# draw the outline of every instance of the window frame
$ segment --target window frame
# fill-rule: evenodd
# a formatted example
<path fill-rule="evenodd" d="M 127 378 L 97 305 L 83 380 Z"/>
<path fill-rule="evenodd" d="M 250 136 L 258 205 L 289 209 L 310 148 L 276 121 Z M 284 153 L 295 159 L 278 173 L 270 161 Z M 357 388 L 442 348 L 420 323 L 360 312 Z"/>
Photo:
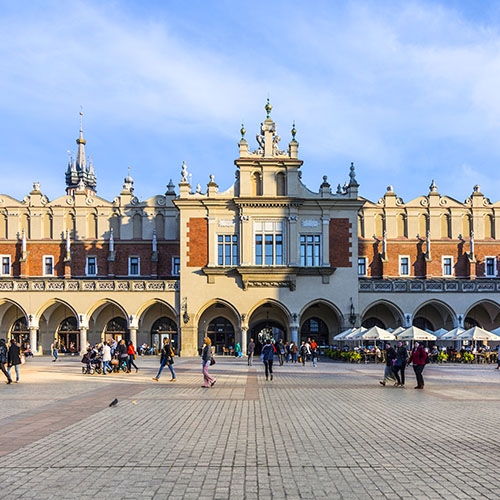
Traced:
<path fill-rule="evenodd" d="M 261 220 L 255 221 L 253 228 L 253 239 L 254 265 L 265 267 L 279 267 L 286 266 L 285 228 L 285 221 L 281 220 Z"/>
<path fill-rule="evenodd" d="M 447 255 L 443 255 L 442 258 L 442 273 L 443 277 L 453 277 L 454 275 L 454 263 L 453 256 Z M 450 273 L 445 272 L 448 265 L 449 265 L 450 269 Z M 449 259 L 449 264 L 447 262 Z"/>
<path fill-rule="evenodd" d="M 128 257 L 128 275 L 131 276 L 140 276 L 140 257 L 135 255 Z M 133 266 L 137 266 L 137 273 L 132 273 Z M 132 260 L 136 259 L 136 262 Z"/>
<path fill-rule="evenodd" d="M 172 259 L 172 276 L 180 276 L 180 269 L 181 265 L 180 256 L 173 256 Z"/>
<path fill-rule="evenodd" d="M 11 255 L 2 254 L 4 255 L 0 255 L 0 264 L 1 262 L 0 271 L 0 276 L 11 276 L 12 270 L 12 266 Z M 5 267 L 7 263 L 8 268 L 8 272 L 5 272 Z M 4 263 L 4 259 L 8 259 L 6 263 Z"/>
<path fill-rule="evenodd" d="M 399 276 L 410 276 L 410 256 L 406 255 L 399 255 L 398 260 L 398 266 Z M 406 267 L 406 272 L 402 272 L 404 271 L 404 267 Z M 406 260 L 406 262 L 403 261 Z"/>
<path fill-rule="evenodd" d="M 368 269 L 367 262 L 367 257 L 363 257 L 365 256 L 361 257 L 358 257 L 358 276 L 367 276 L 367 267 Z M 363 273 L 360 273 L 360 269 L 362 268 L 363 269 Z"/>
<path fill-rule="evenodd" d="M 322 233 L 303 233 L 299 235 L 299 261 L 301 267 L 320 267 L 322 263 L 322 251 L 323 253 L 322 237 Z M 312 241 L 308 241 L 311 237 Z M 309 253 L 310 249 L 312 253 Z"/>
<path fill-rule="evenodd" d="M 97 256 L 93 255 L 89 255 L 91 256 L 86 256 L 86 263 L 85 270 L 86 276 L 96 276 L 98 275 L 98 271 Z M 91 267 L 90 263 L 90 259 L 94 259 L 93 265 L 94 269 L 94 273 L 90 272 L 90 267 Z"/>
<path fill-rule="evenodd" d="M 484 276 L 487 277 L 491 278 L 496 277 L 498 276 L 497 265 L 497 258 L 494 256 L 485 256 L 484 259 Z M 491 273 L 488 272 L 488 261 L 491 260 L 492 262 L 493 268 L 493 272 Z"/>
<path fill-rule="evenodd" d="M 217 235 L 217 265 L 220 267 L 234 267 L 239 265 L 239 239 L 237 234 L 231 233 L 221 233 Z"/>
<path fill-rule="evenodd" d="M 52 255 L 43 255 L 42 260 L 42 264 L 43 276 L 48 276 L 46 277 L 54 276 L 55 274 L 55 265 L 54 256 Z M 50 272 L 47 272 L 47 266 L 49 260 L 50 262 Z"/>

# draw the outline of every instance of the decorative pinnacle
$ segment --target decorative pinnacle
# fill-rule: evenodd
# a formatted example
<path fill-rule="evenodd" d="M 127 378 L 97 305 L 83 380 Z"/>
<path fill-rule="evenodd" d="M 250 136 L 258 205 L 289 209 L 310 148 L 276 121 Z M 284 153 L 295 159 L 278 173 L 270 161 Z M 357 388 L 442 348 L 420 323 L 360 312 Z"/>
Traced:
<path fill-rule="evenodd" d="M 243 123 L 240 130 L 241 136 L 241 137 L 243 140 L 246 132 L 246 131 L 244 127 L 244 124 Z"/>
<path fill-rule="evenodd" d="M 270 114 L 272 109 L 272 104 L 271 106 L 269 98 L 267 98 L 267 102 L 265 106 L 266 114 L 267 112 L 267 118 L 270 118 Z"/>
<path fill-rule="evenodd" d="M 291 131 L 293 141 L 294 139 L 295 141 L 295 138 L 297 131 L 295 127 L 295 121 L 293 121 L 293 125 Z"/>

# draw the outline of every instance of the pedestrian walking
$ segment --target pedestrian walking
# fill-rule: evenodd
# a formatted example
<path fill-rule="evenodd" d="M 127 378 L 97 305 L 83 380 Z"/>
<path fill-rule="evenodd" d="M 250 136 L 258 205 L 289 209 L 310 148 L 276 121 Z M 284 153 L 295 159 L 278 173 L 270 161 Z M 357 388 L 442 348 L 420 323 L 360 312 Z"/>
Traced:
<path fill-rule="evenodd" d="M 104 341 L 101 348 L 103 366 L 102 367 L 102 371 L 103 375 L 107 375 L 108 371 L 111 372 L 113 371 L 110 364 L 111 362 L 112 357 L 111 352 L 111 348 L 107 341 Z"/>
<path fill-rule="evenodd" d="M 305 366 L 306 361 L 309 357 L 310 353 L 308 344 L 304 341 L 303 341 L 301 345 L 300 350 L 299 352 L 302 364 Z"/>
<path fill-rule="evenodd" d="M 0 370 L 3 372 L 7 379 L 7 384 L 11 384 L 12 380 L 6 368 L 6 366 L 8 358 L 8 351 L 6 345 L 5 339 L 0 339 Z"/>
<path fill-rule="evenodd" d="M 242 352 L 241 345 L 238 341 L 235 346 L 235 356 L 239 358 L 242 357 Z"/>
<path fill-rule="evenodd" d="M 55 362 L 58 360 L 59 346 L 59 342 L 57 338 L 54 338 L 53 342 L 51 345 L 51 350 L 53 358 L 53 362 Z"/>
<path fill-rule="evenodd" d="M 162 347 L 161 352 L 160 365 L 159 370 L 157 374 L 152 380 L 158 381 L 165 366 L 169 366 L 168 367 L 171 373 L 171 382 L 176 382 L 176 376 L 173 365 L 174 363 L 174 356 L 175 354 L 173 349 L 168 338 L 164 338 Z"/>
<path fill-rule="evenodd" d="M 118 366 L 118 372 L 122 369 L 126 372 L 128 372 L 128 348 L 124 339 L 121 339 L 118 344 L 115 353 L 117 354 L 119 363 Z"/>
<path fill-rule="evenodd" d="M 271 339 L 268 338 L 262 350 L 262 357 L 265 368 L 265 372 L 266 380 L 268 380 L 270 375 L 270 380 L 273 381 L 273 364 L 275 349 L 272 343 L 271 344 Z"/>
<path fill-rule="evenodd" d="M 11 368 L 14 367 L 16 375 L 15 383 L 18 383 L 20 380 L 19 366 L 21 365 L 21 353 L 20 348 L 14 338 L 11 338 L 8 353 L 7 365 L 8 365 L 7 371 L 9 376 L 12 380 L 10 373 Z"/>
<path fill-rule="evenodd" d="M 293 363 L 297 363 L 297 361 L 298 353 L 299 349 L 296 343 L 297 342 L 292 341 L 290 345 L 291 361 Z"/>
<path fill-rule="evenodd" d="M 139 369 L 136 365 L 134 361 L 136 358 L 136 350 L 134 345 L 133 344 L 132 340 L 128 340 L 127 351 L 128 356 L 127 365 L 127 370 L 129 374 L 130 373 L 133 366 L 136 370 L 136 374 L 137 373 Z"/>
<path fill-rule="evenodd" d="M 247 347 L 248 365 L 251 366 L 252 366 L 255 349 L 255 345 L 254 340 L 252 337 L 249 342 Z"/>
<path fill-rule="evenodd" d="M 318 345 L 315 340 L 316 339 L 312 339 L 310 343 L 311 361 L 312 359 L 313 367 L 317 367 L 317 364 L 319 356 Z"/>
<path fill-rule="evenodd" d="M 276 344 L 276 349 L 280 366 L 282 366 L 284 362 L 285 350 L 285 346 L 282 339 L 279 339 L 277 346 Z"/>
<path fill-rule="evenodd" d="M 425 367 L 427 360 L 427 353 L 422 345 L 416 342 L 409 361 L 413 364 L 413 369 L 416 377 L 417 383 L 416 389 L 424 389 L 424 384 L 423 371 Z"/>
<path fill-rule="evenodd" d="M 405 387 L 405 370 L 408 358 L 408 352 L 406 346 L 401 341 L 397 342 L 397 347 L 396 356 L 394 364 L 393 371 L 397 381 L 398 387 Z"/>
<path fill-rule="evenodd" d="M 396 359 L 396 352 L 394 348 L 387 342 L 385 349 L 385 362 L 384 379 L 378 383 L 382 384 L 380 385 L 386 386 L 387 383 L 393 383 L 396 387 L 398 384 L 396 378 L 393 371 L 394 360 Z"/>
<path fill-rule="evenodd" d="M 200 387 L 207 388 L 212 387 L 216 383 L 216 379 L 210 375 L 208 370 L 212 362 L 212 350 L 211 339 L 208 337 L 204 337 L 204 344 L 202 348 L 202 371 L 204 379 L 204 384 Z"/>

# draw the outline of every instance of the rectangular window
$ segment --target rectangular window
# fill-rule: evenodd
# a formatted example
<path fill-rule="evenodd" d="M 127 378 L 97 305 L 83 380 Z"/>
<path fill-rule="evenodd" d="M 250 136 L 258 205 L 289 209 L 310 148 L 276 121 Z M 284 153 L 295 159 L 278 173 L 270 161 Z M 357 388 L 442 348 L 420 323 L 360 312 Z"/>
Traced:
<path fill-rule="evenodd" d="M 131 257 L 129 257 L 129 275 L 132 276 L 139 276 L 140 274 L 140 258 L 135 256 Z"/>
<path fill-rule="evenodd" d="M 256 265 L 262 265 L 263 263 L 263 238 L 261 234 L 257 234 L 255 237 L 255 251 Z"/>
<path fill-rule="evenodd" d="M 10 256 L 2 255 L 1 258 L 1 264 L 0 275 L 5 276 L 10 276 L 11 272 L 11 258 Z"/>
<path fill-rule="evenodd" d="M 266 221 L 256 221 L 254 224 L 254 239 L 255 265 L 280 266 L 285 264 L 285 253 L 283 231 L 284 225 L 283 221 L 271 220 Z"/>
<path fill-rule="evenodd" d="M 443 256 L 442 259 L 443 276 L 452 276 L 453 274 L 453 257 L 449 256 Z"/>
<path fill-rule="evenodd" d="M 86 261 L 86 275 L 89 276 L 96 276 L 97 274 L 97 257 L 93 256 L 87 256 Z"/>
<path fill-rule="evenodd" d="M 238 265 L 238 236 L 234 235 L 218 235 L 218 266 L 234 266 Z"/>
<path fill-rule="evenodd" d="M 488 277 L 495 277 L 497 276 L 496 263 L 496 258 L 494 257 L 485 257 L 485 276 Z"/>
<path fill-rule="evenodd" d="M 409 257 L 407 256 L 399 256 L 399 275 L 402 276 L 409 276 L 410 272 L 409 271 Z"/>
<path fill-rule="evenodd" d="M 321 265 L 320 261 L 321 257 L 321 235 L 300 235 L 300 265 L 308 267 L 319 266 Z"/>
<path fill-rule="evenodd" d="M 181 275 L 180 274 L 180 257 L 176 256 L 172 258 L 172 275 L 177 276 Z"/>
<path fill-rule="evenodd" d="M 366 276 L 367 274 L 367 258 L 365 257 L 359 257 L 358 260 L 358 275 L 361 276 Z"/>
<path fill-rule="evenodd" d="M 43 259 L 43 275 L 46 276 L 53 276 L 54 274 L 54 260 L 53 256 L 44 256 Z"/>

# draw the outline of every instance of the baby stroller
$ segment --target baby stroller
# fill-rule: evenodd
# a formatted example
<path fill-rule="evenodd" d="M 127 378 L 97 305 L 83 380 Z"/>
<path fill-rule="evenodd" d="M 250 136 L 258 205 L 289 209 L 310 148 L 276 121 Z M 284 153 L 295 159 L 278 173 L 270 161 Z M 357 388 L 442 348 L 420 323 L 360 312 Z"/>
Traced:
<path fill-rule="evenodd" d="M 85 366 L 82 367 L 82 374 L 92 374 L 96 373 L 101 374 L 102 372 L 102 361 L 94 350 L 89 350 L 83 356 L 81 361 Z"/>

